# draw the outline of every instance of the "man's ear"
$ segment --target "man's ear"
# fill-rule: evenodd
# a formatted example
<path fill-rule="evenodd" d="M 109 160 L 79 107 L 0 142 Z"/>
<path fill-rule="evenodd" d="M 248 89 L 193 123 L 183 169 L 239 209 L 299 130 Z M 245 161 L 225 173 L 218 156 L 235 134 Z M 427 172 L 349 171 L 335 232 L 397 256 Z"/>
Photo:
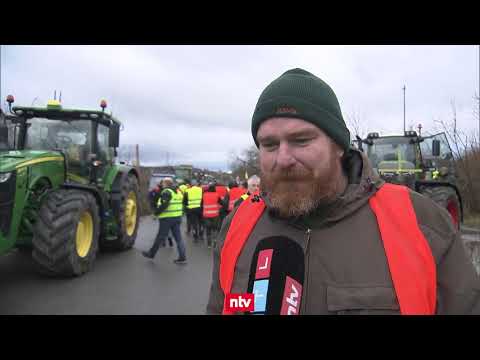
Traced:
<path fill-rule="evenodd" d="M 342 158 L 344 156 L 345 152 L 343 148 L 342 148 L 332 140 L 330 139 L 332 147 L 333 147 L 332 149 L 336 154 L 338 158 Z"/>
<path fill-rule="evenodd" d="M 345 151 L 341 148 L 339 146 L 335 146 L 335 151 L 337 155 L 338 158 L 343 158 L 343 157 L 345 153 Z"/>

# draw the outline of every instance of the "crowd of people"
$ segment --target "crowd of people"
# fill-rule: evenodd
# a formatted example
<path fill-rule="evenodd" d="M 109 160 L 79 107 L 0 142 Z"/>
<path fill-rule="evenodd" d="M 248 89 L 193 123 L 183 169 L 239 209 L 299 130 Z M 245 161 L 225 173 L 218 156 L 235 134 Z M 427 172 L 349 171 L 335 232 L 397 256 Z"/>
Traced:
<path fill-rule="evenodd" d="M 178 257 L 174 262 L 178 264 L 186 264 L 187 260 L 185 243 L 180 229 L 183 217 L 186 219 L 185 233 L 193 238 L 193 243 L 204 244 L 209 248 L 215 247 L 216 243 L 215 239 L 223 221 L 233 209 L 250 196 L 259 194 L 260 188 L 260 178 L 254 175 L 241 185 L 232 180 L 227 186 L 214 182 L 206 184 L 200 184 L 195 180 L 188 180 L 182 184 L 176 184 L 172 178 L 165 178 L 153 189 L 149 192 L 150 204 L 153 211 L 153 216 L 159 221 L 159 228 L 153 244 L 149 251 L 144 251 L 143 255 L 148 258 L 154 258 L 159 248 L 168 246 L 173 247 L 173 238 L 177 246 Z"/>

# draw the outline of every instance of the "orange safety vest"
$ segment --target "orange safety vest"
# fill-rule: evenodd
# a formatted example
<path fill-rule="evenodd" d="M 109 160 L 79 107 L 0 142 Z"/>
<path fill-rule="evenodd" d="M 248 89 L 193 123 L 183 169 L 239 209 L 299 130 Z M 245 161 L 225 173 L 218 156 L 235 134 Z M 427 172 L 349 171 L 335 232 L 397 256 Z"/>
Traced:
<path fill-rule="evenodd" d="M 386 183 L 369 199 L 369 203 L 376 217 L 385 251 L 389 268 L 400 309 L 401 315 L 435 315 L 436 301 L 436 265 L 429 245 L 418 225 L 408 189 L 404 186 L 390 184 Z M 265 209 L 265 204 L 263 200 L 255 201 L 248 200 L 241 203 L 232 221 L 220 255 L 220 269 L 219 274 L 221 287 L 225 295 L 230 293 L 237 260 L 253 228 Z M 223 314 L 231 314 L 226 311 L 224 305 Z"/>
<path fill-rule="evenodd" d="M 242 187 L 234 187 L 230 190 L 229 195 L 229 201 L 228 210 L 229 212 L 232 211 L 235 203 L 240 197 L 242 195 L 247 191 Z"/>
<path fill-rule="evenodd" d="M 215 192 L 205 192 L 203 195 L 203 212 L 202 214 L 203 218 L 211 218 L 218 217 L 220 213 L 219 214 L 220 209 L 220 205 L 218 202 L 220 198 L 219 194 Z"/>

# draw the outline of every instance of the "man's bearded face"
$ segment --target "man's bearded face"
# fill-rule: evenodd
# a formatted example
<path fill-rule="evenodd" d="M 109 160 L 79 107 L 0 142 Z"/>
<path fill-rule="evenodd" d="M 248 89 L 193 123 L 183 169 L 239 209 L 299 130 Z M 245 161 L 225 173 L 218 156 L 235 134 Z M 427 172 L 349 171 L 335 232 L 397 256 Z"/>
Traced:
<path fill-rule="evenodd" d="M 336 194 L 342 172 L 340 159 L 344 152 L 320 129 L 311 123 L 295 118 L 271 118 L 262 123 L 257 134 L 260 151 L 260 162 L 262 190 L 266 192 L 274 209 L 283 217 L 299 216 L 307 214 L 323 203 L 333 198 Z"/>

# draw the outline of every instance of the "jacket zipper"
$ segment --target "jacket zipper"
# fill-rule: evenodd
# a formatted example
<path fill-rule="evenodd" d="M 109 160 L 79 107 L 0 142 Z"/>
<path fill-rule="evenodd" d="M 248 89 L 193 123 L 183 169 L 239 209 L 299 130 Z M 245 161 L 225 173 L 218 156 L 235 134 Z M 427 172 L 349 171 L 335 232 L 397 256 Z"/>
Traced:
<path fill-rule="evenodd" d="M 303 293 L 302 297 L 303 297 L 300 314 L 304 314 L 307 307 L 307 290 L 308 286 L 309 266 L 309 248 L 311 233 L 311 229 L 307 227 L 306 232 L 306 243 L 305 258 L 306 260 L 305 265 L 305 269 L 306 277 L 304 281 Z"/>

